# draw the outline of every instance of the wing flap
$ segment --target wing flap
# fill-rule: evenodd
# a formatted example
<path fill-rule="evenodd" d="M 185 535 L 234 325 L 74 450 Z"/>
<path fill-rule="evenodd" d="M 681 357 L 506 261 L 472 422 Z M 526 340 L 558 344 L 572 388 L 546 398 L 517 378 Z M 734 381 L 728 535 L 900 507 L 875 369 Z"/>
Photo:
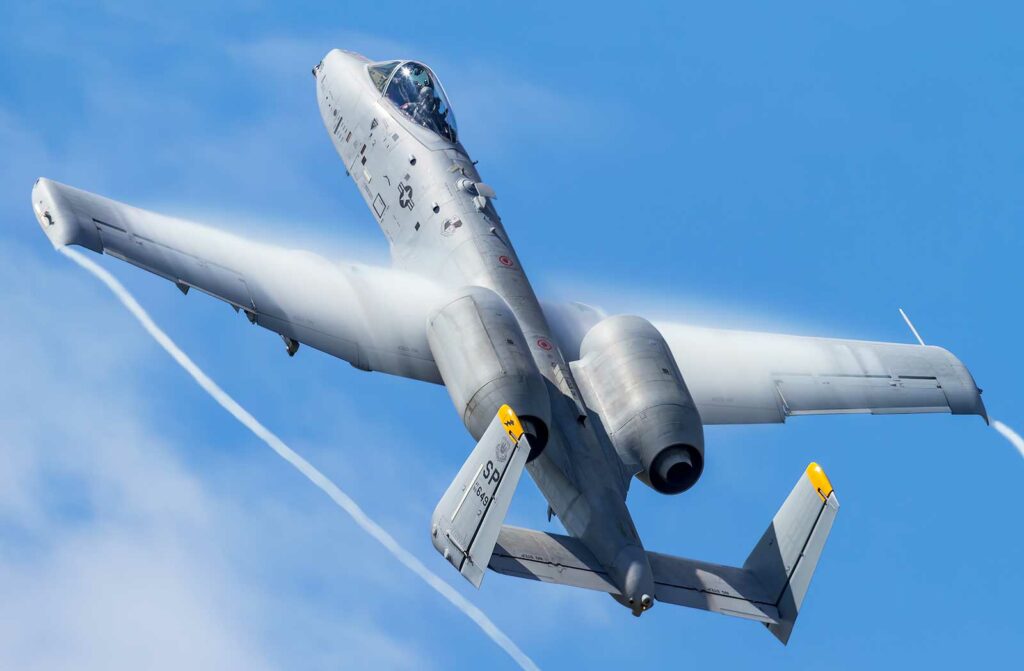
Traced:
<path fill-rule="evenodd" d="M 787 416 L 800 415 L 842 413 L 860 413 L 893 414 L 920 412 L 950 412 L 949 403 L 936 376 L 909 377 L 905 375 L 807 375 L 778 374 L 773 377 L 783 405 L 783 411 Z"/>

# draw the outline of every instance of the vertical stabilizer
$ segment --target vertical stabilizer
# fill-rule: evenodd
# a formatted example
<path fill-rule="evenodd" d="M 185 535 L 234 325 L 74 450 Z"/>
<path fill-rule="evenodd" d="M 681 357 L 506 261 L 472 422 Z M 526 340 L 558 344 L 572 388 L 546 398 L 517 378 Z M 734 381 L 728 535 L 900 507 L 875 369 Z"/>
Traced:
<path fill-rule="evenodd" d="M 770 598 L 774 599 L 778 612 L 778 622 L 766 625 L 781 642 L 787 642 L 838 510 L 839 504 L 829 480 L 818 464 L 811 463 L 775 516 L 772 522 L 743 565 L 743 569 L 753 574 Z"/>
<path fill-rule="evenodd" d="M 530 448 L 519 419 L 508 405 L 503 405 L 436 507 L 432 520 L 432 540 L 435 547 L 460 573 L 476 587 L 480 586 L 484 572 L 490 560 L 512 497 L 526 462 Z"/>

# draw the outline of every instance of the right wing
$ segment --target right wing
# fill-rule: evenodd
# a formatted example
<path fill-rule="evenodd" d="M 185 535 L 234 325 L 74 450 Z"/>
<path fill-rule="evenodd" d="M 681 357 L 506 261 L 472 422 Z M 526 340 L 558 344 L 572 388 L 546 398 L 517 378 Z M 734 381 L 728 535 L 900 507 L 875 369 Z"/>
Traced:
<path fill-rule="evenodd" d="M 720 329 L 661 321 L 654 323 L 667 342 L 704 424 L 742 424 L 779 423 L 794 415 L 858 413 L 884 414 L 929 413 L 977 414 L 988 420 L 978 387 L 964 364 L 947 350 L 939 347 Z M 544 304 L 545 312 L 567 359 L 578 359 L 580 344 L 588 330 L 606 316 L 600 310 L 580 303 Z"/>
<path fill-rule="evenodd" d="M 314 254 L 257 243 L 211 228 L 150 212 L 42 178 L 37 181 L 32 192 L 33 206 L 41 227 L 56 247 L 73 244 L 118 258 L 167 279 L 184 292 L 194 288 L 226 302 L 247 315 L 250 320 L 297 343 L 303 343 L 344 360 L 361 369 L 374 370 L 440 384 L 441 380 L 426 338 L 427 315 L 441 293 L 430 281 L 395 270 L 350 263 L 336 264 Z"/>
<path fill-rule="evenodd" d="M 893 414 L 930 413 L 976 414 L 988 419 L 976 383 L 962 362 L 942 347 L 810 337 L 706 328 L 672 323 L 658 323 L 658 327 L 668 343 L 705 424 L 739 424 L 783 422 L 788 416 L 845 413 Z"/>

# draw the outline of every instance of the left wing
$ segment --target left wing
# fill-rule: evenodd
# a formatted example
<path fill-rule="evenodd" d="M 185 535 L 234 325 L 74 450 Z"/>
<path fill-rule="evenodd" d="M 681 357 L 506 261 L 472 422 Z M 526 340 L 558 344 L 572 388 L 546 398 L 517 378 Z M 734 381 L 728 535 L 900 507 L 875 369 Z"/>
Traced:
<path fill-rule="evenodd" d="M 353 263 L 337 264 L 311 253 L 258 243 L 215 229 L 141 209 L 49 180 L 40 178 L 32 190 L 33 207 L 42 229 L 55 246 L 78 245 L 119 259 L 173 282 L 184 294 L 194 287 L 243 311 L 252 322 L 282 335 L 291 355 L 299 342 L 350 362 L 353 366 L 436 383 L 442 382 L 426 338 L 426 318 L 441 294 L 433 283 L 401 271 Z"/>

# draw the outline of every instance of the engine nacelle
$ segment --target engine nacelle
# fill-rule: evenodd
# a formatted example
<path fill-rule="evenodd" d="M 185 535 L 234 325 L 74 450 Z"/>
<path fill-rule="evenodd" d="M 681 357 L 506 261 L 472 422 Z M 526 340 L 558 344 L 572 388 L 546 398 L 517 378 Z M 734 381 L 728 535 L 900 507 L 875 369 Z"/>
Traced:
<path fill-rule="evenodd" d="M 503 404 L 509 404 L 519 417 L 531 447 L 531 459 L 537 456 L 547 443 L 551 408 L 546 384 L 537 367 L 521 330 L 511 310 L 502 298 L 489 289 L 475 286 L 461 289 L 429 317 L 427 329 L 428 341 L 436 363 L 452 400 L 470 434 L 478 441 Z"/>
<path fill-rule="evenodd" d="M 588 406 L 597 411 L 620 459 L 641 480 L 660 493 L 675 494 L 687 490 L 697 482 L 703 470 L 704 440 L 700 416 L 668 346 L 660 332 L 647 320 L 634 316 L 613 316 L 600 321 L 584 336 L 580 351 L 581 359 L 573 366 Z"/>

